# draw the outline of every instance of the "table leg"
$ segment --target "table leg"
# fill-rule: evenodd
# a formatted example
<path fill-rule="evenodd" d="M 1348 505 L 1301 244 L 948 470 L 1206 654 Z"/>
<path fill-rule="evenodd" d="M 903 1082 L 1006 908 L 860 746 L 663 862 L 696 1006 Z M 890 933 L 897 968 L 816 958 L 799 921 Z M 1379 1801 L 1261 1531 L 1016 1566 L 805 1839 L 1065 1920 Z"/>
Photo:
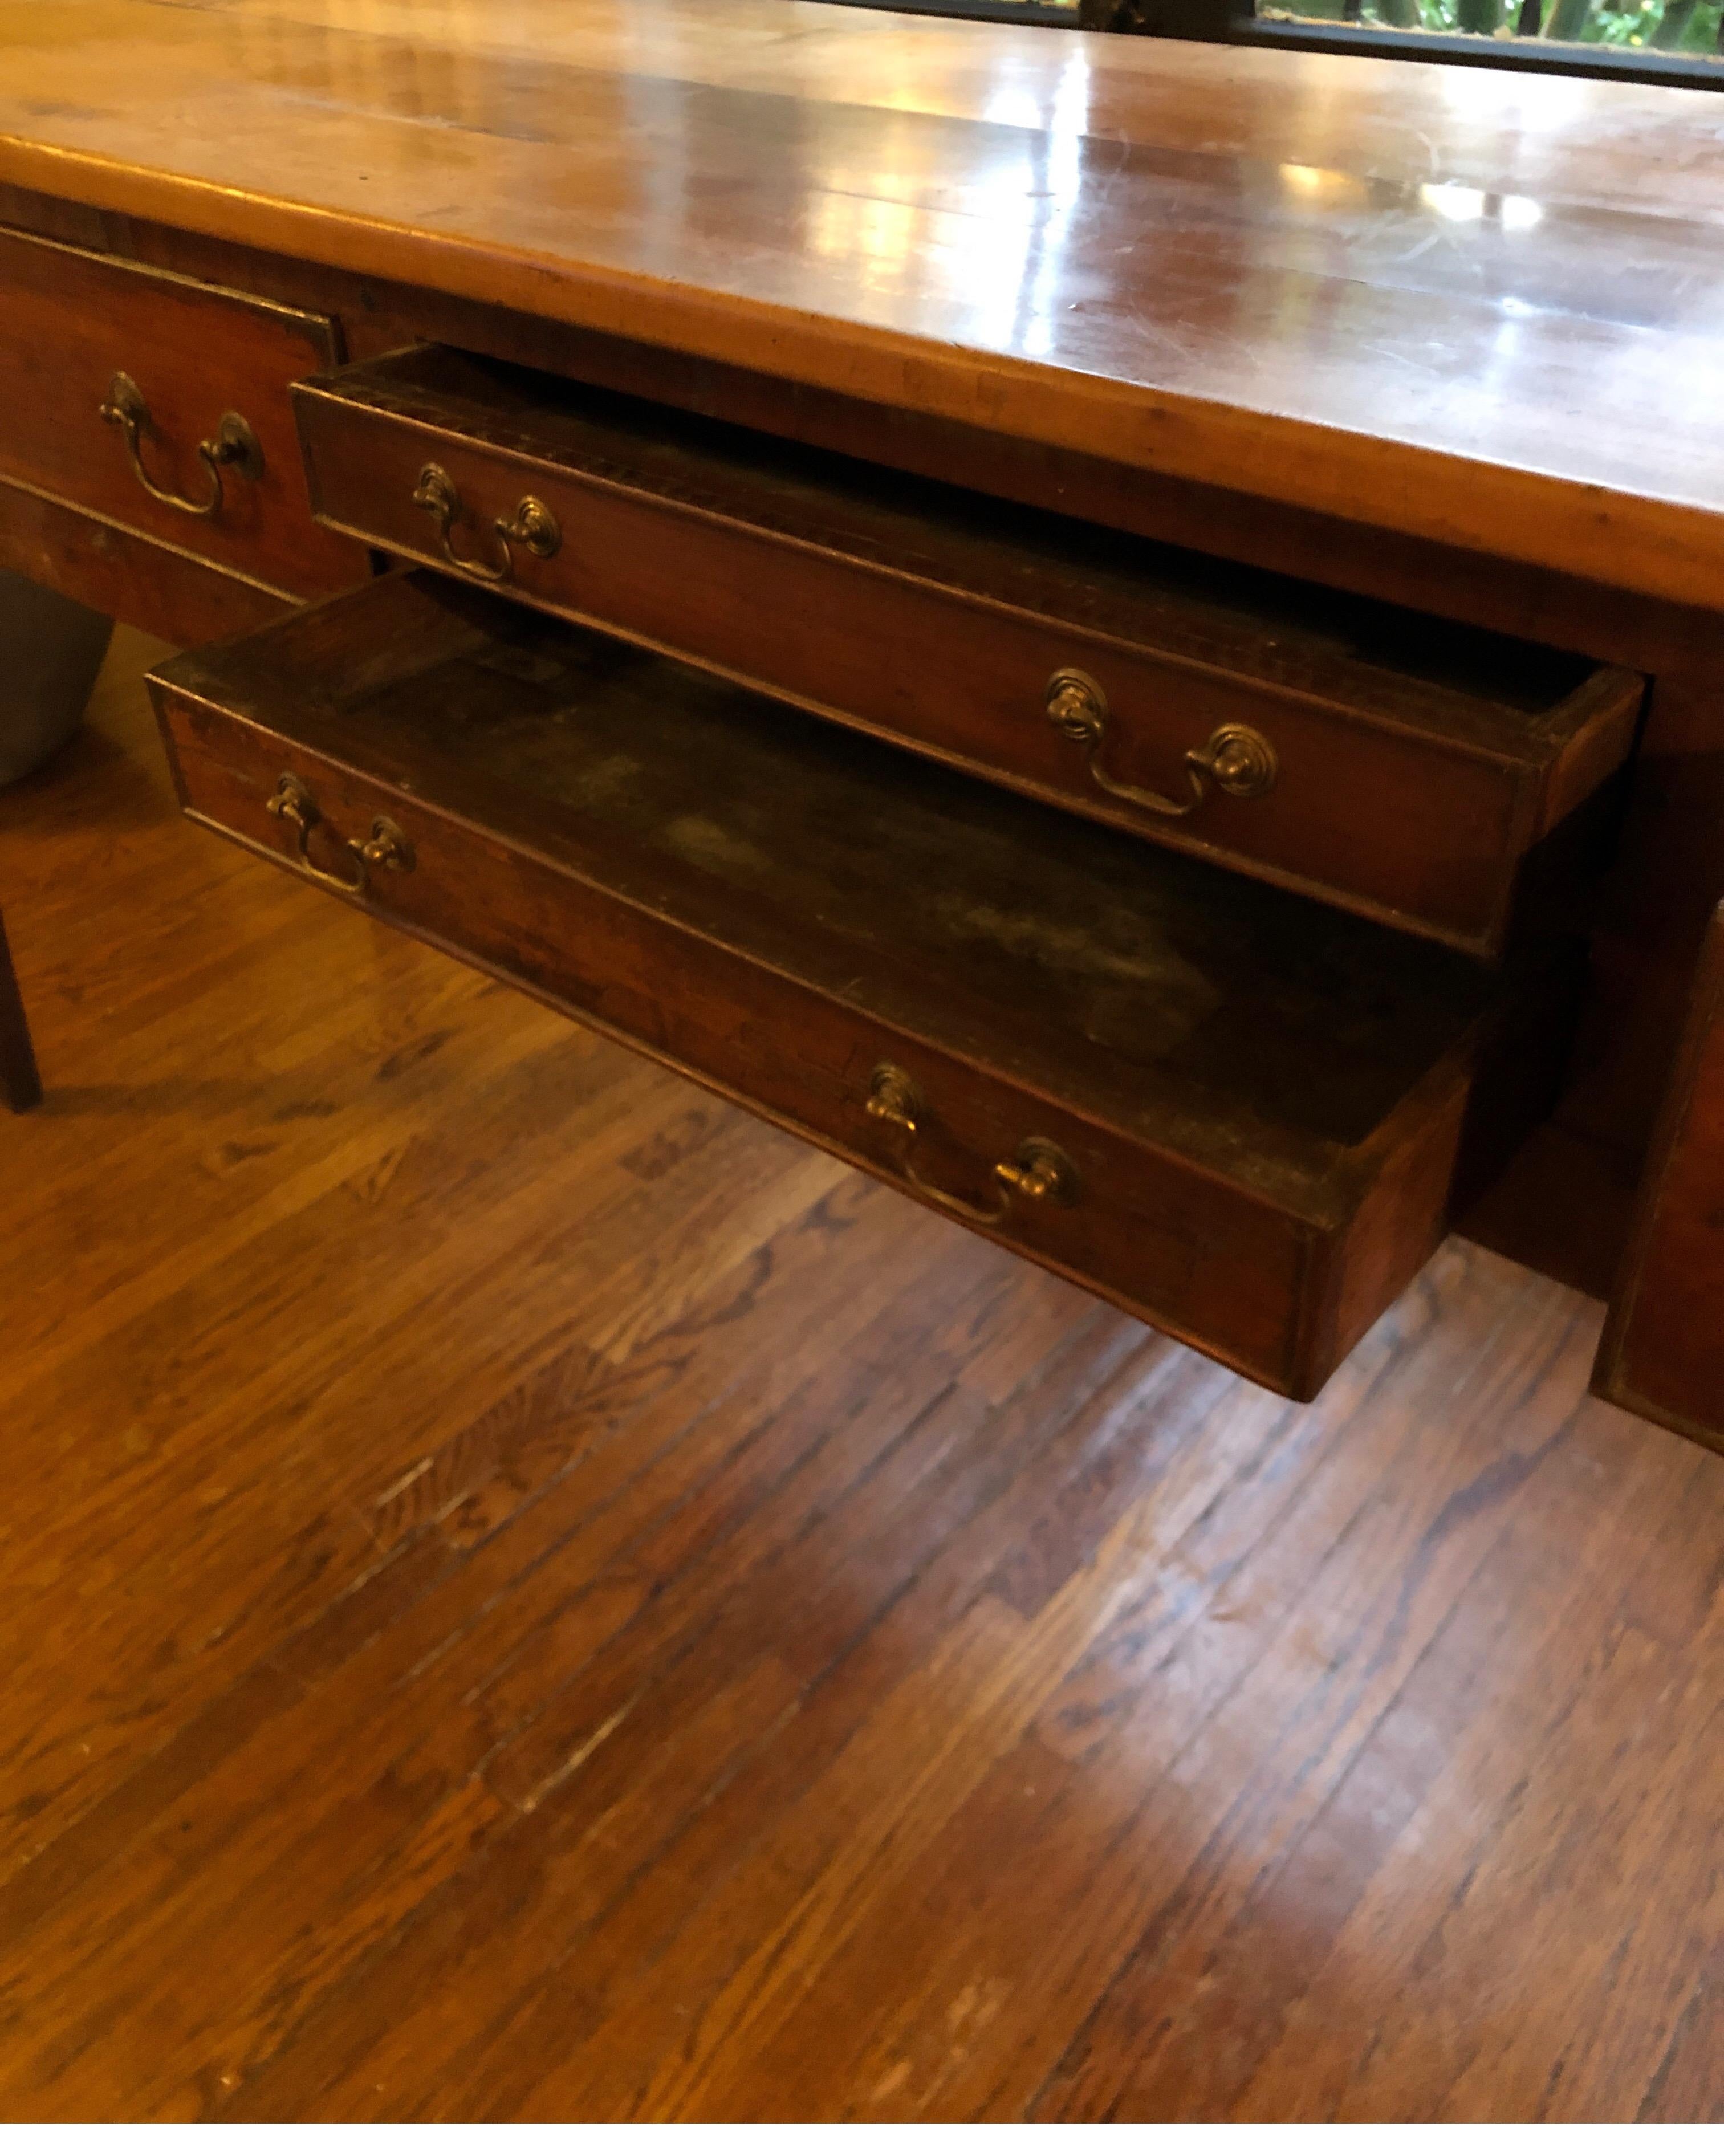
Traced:
<path fill-rule="evenodd" d="M 41 1086 L 23 1003 L 5 935 L 3 919 L 0 919 L 0 1086 L 10 1108 L 21 1113 L 36 1106 L 41 1098 Z"/>

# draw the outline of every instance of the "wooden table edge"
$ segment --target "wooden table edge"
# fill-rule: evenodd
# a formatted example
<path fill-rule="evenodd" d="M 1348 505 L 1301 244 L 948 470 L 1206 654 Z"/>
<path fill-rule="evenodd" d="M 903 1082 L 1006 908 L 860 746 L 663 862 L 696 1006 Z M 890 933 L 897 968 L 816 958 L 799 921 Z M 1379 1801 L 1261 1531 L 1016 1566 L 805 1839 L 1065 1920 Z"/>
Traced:
<path fill-rule="evenodd" d="M 664 347 L 808 386 L 1191 482 L 1229 487 L 1271 501 L 1714 611 L 1724 603 L 1724 510 L 1611 489 L 1598 482 L 1466 458 L 1392 439 L 929 339 L 601 264 L 572 263 L 210 182 L 0 134 L 0 182 L 105 213 L 147 219 L 213 239 Z"/>

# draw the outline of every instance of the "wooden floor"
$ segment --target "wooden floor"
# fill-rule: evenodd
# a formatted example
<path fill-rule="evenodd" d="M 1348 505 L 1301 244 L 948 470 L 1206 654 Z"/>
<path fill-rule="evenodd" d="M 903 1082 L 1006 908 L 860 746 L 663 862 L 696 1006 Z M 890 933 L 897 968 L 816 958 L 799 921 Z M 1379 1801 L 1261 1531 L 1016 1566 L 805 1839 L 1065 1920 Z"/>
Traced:
<path fill-rule="evenodd" d="M 125 638 L 73 749 L 0 803 L 0 887 L 49 1094 L 38 1116 L 0 1122 L 0 2116 L 21 2117 L 1697 2118 L 1724 2112 L 1724 1461 L 1584 1397 L 1598 1306 L 1467 1244 L 1451 1243 L 1311 1409 L 1284 1404 L 724 1106 L 175 820 Z"/>

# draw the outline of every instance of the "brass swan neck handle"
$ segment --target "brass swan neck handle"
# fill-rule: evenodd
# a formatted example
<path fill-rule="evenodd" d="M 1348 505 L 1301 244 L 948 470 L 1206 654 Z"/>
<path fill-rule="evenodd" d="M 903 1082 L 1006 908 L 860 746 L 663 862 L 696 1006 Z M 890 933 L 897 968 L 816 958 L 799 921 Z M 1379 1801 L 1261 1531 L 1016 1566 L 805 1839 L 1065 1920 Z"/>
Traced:
<path fill-rule="evenodd" d="M 1275 785 L 1280 771 L 1276 752 L 1268 738 L 1251 726 L 1233 722 L 1216 727 L 1203 747 L 1187 750 L 1183 760 L 1190 798 L 1183 800 L 1121 782 L 1103 767 L 1102 757 L 1112 716 L 1106 693 L 1095 679 L 1078 668 L 1060 668 L 1049 680 L 1044 695 L 1044 707 L 1049 721 L 1062 736 L 1087 748 L 1086 767 L 1090 782 L 1106 794 L 1167 820 L 1188 818 L 1205 804 L 1211 784 L 1237 798 L 1255 798 L 1267 793 Z"/>
<path fill-rule="evenodd" d="M 282 819 L 295 834 L 295 854 L 297 867 L 312 880 L 348 896 L 367 896 L 372 870 L 381 867 L 407 874 L 415 866 L 414 851 L 400 828 L 387 817 L 375 817 L 367 839 L 349 839 L 339 843 L 351 859 L 354 870 L 351 876 L 319 867 L 310 858 L 308 844 L 312 828 L 323 819 L 310 787 L 293 773 L 282 774 L 266 804 L 268 813 Z"/>
<path fill-rule="evenodd" d="M 208 491 L 201 501 L 180 495 L 154 482 L 143 465 L 141 437 L 155 430 L 148 404 L 135 381 L 122 371 L 112 376 L 106 398 L 98 409 L 102 420 L 120 429 L 133 475 L 150 498 L 184 515 L 200 519 L 214 519 L 224 506 L 224 473 L 230 469 L 255 481 L 265 469 L 262 449 L 252 429 L 242 415 L 231 410 L 223 415 L 215 434 L 198 444 L 196 453 L 208 475 Z"/>
<path fill-rule="evenodd" d="M 915 1145 L 928 1113 L 925 1096 L 909 1074 L 895 1065 L 883 1062 L 873 1071 L 865 1110 L 870 1116 L 889 1124 L 904 1136 L 896 1170 L 917 1192 L 945 1210 L 976 1226 L 995 1226 L 1004 1221 L 1018 1199 L 1069 1207 L 1077 1203 L 1080 1187 L 1077 1170 L 1069 1157 L 1049 1140 L 1034 1136 L 1023 1140 L 1014 1155 L 993 1163 L 991 1173 L 1000 1194 L 993 1206 L 977 1205 L 925 1179 L 914 1161 Z"/>
<path fill-rule="evenodd" d="M 557 553 L 562 536 L 556 516 L 546 504 L 532 495 L 522 495 L 511 518 L 495 517 L 491 526 L 499 543 L 499 557 L 491 561 L 456 552 L 452 531 L 463 510 L 459 490 L 446 469 L 433 461 L 422 468 L 413 497 L 414 505 L 429 515 L 436 524 L 441 552 L 450 566 L 464 574 L 491 583 L 509 581 L 515 571 L 513 546 L 519 544 L 539 559 L 547 559 Z"/>

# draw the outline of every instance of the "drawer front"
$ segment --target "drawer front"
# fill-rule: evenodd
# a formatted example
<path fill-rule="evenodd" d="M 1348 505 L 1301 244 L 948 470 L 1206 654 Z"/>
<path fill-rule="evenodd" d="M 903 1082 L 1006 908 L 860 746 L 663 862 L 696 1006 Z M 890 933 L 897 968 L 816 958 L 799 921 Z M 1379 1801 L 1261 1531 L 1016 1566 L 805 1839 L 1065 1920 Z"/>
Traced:
<path fill-rule="evenodd" d="M 1451 733 L 1142 644 L 804 539 L 635 485 L 361 401 L 341 378 L 296 392 L 314 502 L 324 520 L 403 557 L 490 579 L 531 604 L 621 634 L 1118 827 L 1483 954 L 1501 948 L 1524 856 L 1542 834 L 1628 755 L 1641 686 L 1632 676 L 1606 671 L 1583 683 L 1546 738 L 1530 725 L 1518 754 L 1485 745 L 1462 722 Z M 543 504 L 557 540 L 500 544 L 494 527 L 529 499 Z M 447 516 L 420 485 L 428 462 L 445 474 L 455 509 Z"/>
<path fill-rule="evenodd" d="M 283 595 L 43 494 L 0 481 L 0 567 L 181 648 L 239 634 L 280 615 L 290 603 Z"/>
<path fill-rule="evenodd" d="M 364 549 L 316 525 L 311 516 L 288 390 L 295 377 L 326 367 L 337 355 L 336 329 L 330 319 L 14 233 L 0 232 L 0 477 L 116 523 L 288 597 L 310 597 L 351 586 L 367 572 Z"/>
<path fill-rule="evenodd" d="M 1080 1024 L 1059 978 L 1078 916 L 1060 896 L 1088 875 L 1101 895 L 1093 935 L 1111 934 L 1118 841 L 1095 870 L 1067 864 L 1068 822 L 780 712 L 679 666 L 546 624 L 499 649 L 439 648 L 450 620 L 434 579 L 393 579 L 208 654 L 187 654 L 151 677 L 168 749 L 187 812 L 290 871 L 539 995 L 1278 1389 L 1309 1397 L 1443 1234 L 1464 1140 L 1492 1119 L 1479 1091 L 1485 1003 L 1463 963 L 1337 916 L 1303 986 L 1282 954 L 1320 909 L 1169 860 L 1143 921 L 1192 906 L 1146 966 L 1128 919 Z M 1212 1114 L 1195 1064 L 1234 1082 L 1239 1003 L 1281 1024 L 1290 1003 L 1321 1092 L 1339 1039 L 1393 1068 L 1343 1111 L 1320 1099 L 1290 1139 L 1265 1117 L 1300 1090 L 1275 1077 L 1253 1107 Z M 1334 977 L 1356 948 L 1378 978 L 1408 952 L 1439 1014 L 1401 1004 L 1423 1045 L 1404 1060 L 1373 1007 L 1397 988 L 1358 992 Z M 517 725 L 509 706 L 549 679 L 572 644 L 609 718 L 575 700 Z M 670 805 L 650 842 L 614 803 L 646 759 L 677 767 L 654 798 Z M 977 829 L 978 869 L 931 887 L 945 834 Z M 1204 961 L 1214 917 L 1250 901 L 1223 973 Z M 1044 850 L 1015 881 L 983 830 L 993 803 L 1003 846 Z M 824 848 L 838 865 L 824 901 L 808 901 L 808 860 Z M 909 834 L 902 855 L 873 862 L 874 836 L 900 821 Z M 1308 993 L 1340 997 L 1334 1033 L 1303 1009 Z M 1147 1112 L 1138 1100 L 1139 1050 L 1116 1061 L 1125 1039 L 1148 1041 Z M 710 723 L 712 702 L 747 706 L 733 734 Z M 916 916 L 925 910 L 954 930 L 916 944 Z M 787 722 L 805 740 L 806 768 L 784 762 Z M 844 788 L 870 836 L 848 841 Z M 761 855 L 782 814 L 784 862 Z M 476 755 L 492 711 L 501 747 Z M 781 778 L 762 813 L 763 769 Z M 718 798 L 729 774 L 742 806 Z"/>
<path fill-rule="evenodd" d="M 569 875 L 482 829 L 284 737 L 187 705 L 170 704 L 163 724 L 183 803 L 191 816 L 297 873 L 357 877 L 348 839 L 367 839 L 381 816 L 399 829 L 412 852 L 412 869 L 373 868 L 364 887 L 341 893 L 376 916 L 521 987 L 1241 1368 L 1267 1385 L 1300 1390 L 1298 1321 L 1315 1236 L 1305 1225 L 1154 1159 L 1126 1158 L 1114 1137 L 976 1071 L 929 1043 L 855 1018 L 803 988 Z M 988 1171 L 1038 1137 L 1057 1144 L 1076 1173 L 1075 1203 L 1017 1198 L 1002 1219 L 976 1219 L 1003 1201 Z M 884 1064 L 906 1072 L 927 1103 L 918 1140 L 868 1110 L 875 1073 Z M 268 807 L 285 773 L 304 784 L 317 811 L 308 870 L 295 832 Z"/>

